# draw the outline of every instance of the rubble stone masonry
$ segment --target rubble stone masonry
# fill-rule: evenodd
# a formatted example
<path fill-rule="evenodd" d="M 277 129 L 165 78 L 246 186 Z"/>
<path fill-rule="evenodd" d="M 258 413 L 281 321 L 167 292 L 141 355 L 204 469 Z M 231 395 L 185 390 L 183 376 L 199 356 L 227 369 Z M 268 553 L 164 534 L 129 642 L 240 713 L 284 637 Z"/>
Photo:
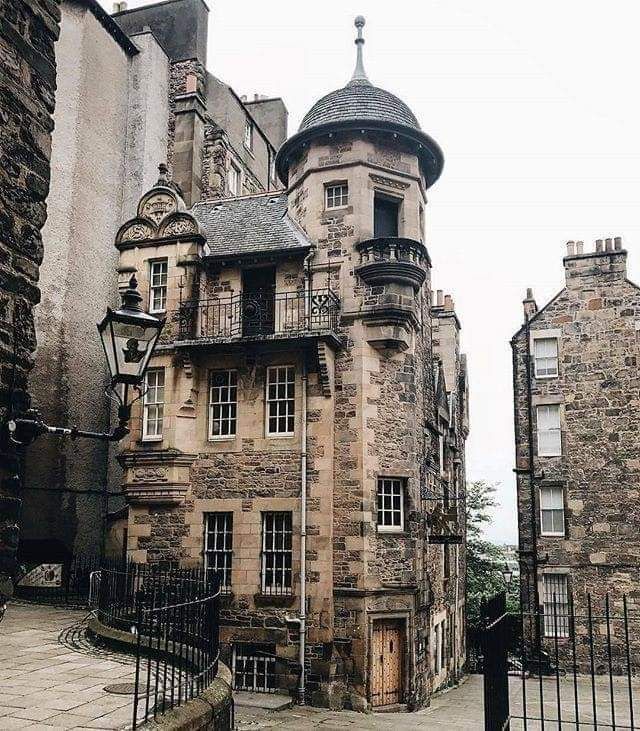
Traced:
<path fill-rule="evenodd" d="M 26 389 L 28 374 L 32 367 L 35 347 L 35 333 L 32 309 L 39 302 L 38 271 L 43 255 L 41 230 L 47 215 L 45 202 L 49 187 L 50 169 L 49 165 L 55 86 L 54 43 L 58 37 L 60 16 L 58 4 L 52 0 L 0 0 L 0 55 L 2 62 L 0 82 L 0 419 L 4 424 L 10 403 L 11 392 L 16 396 L 16 389 Z M 2 433 L 0 449 L 0 602 L 11 593 L 10 575 L 14 573 L 20 508 L 19 456 Z"/>
<path fill-rule="evenodd" d="M 638 373 L 638 345 L 640 337 L 640 289 L 626 278 L 626 254 L 619 239 L 597 242 L 596 250 L 583 254 L 581 242 L 576 249 L 572 241 L 564 261 L 567 286 L 539 312 L 530 291 L 524 305 L 528 319 L 513 340 L 516 446 L 520 548 L 526 561 L 522 575 L 522 593 L 525 606 L 530 606 L 533 591 L 531 582 L 532 512 L 535 519 L 537 554 L 543 562 L 539 569 L 540 603 L 544 602 L 544 574 L 565 575 L 575 611 L 578 652 L 585 661 L 587 650 L 585 622 L 579 618 L 587 612 L 587 595 L 591 596 L 594 614 L 603 615 L 605 596 L 609 592 L 611 613 L 622 615 L 622 598 L 626 593 L 630 612 L 637 611 L 640 601 L 640 384 Z M 537 447 L 539 406 L 559 404 L 561 435 L 561 456 L 541 456 Z M 545 535 L 540 520 L 540 491 L 553 486 L 562 490 L 565 522 L 558 535 Z M 535 341 L 543 336 L 558 339 L 558 376 L 536 377 Z M 604 663 L 604 637 L 597 637 L 596 665 Z M 529 471 L 531 457 L 535 471 L 535 506 L 531 501 L 531 479 Z M 533 445 L 529 444 L 529 421 L 532 417 Z M 568 638 L 561 639 L 561 652 L 568 642 Z M 620 632 L 614 632 L 614 643 L 620 639 Z M 527 371 L 531 385 L 528 398 Z M 637 631 L 631 641 L 639 641 Z"/>

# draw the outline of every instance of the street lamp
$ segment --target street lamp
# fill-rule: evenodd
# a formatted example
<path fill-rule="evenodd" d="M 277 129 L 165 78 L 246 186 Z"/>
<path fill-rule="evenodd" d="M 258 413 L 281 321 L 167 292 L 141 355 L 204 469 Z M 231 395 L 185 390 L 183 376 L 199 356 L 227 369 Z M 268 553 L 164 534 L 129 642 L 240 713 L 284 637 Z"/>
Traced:
<path fill-rule="evenodd" d="M 507 590 L 510 586 L 513 578 L 513 570 L 509 566 L 509 565 L 506 561 L 501 571 Z"/>
<path fill-rule="evenodd" d="M 72 438 L 82 437 L 114 442 L 119 441 L 129 433 L 128 425 L 132 404 L 143 396 L 142 386 L 146 370 L 165 322 L 144 312 L 141 306 L 142 298 L 137 289 L 137 281 L 134 274 L 130 279 L 128 287 L 122 295 L 122 306 L 115 311 L 108 307 L 106 315 L 97 326 L 105 353 L 110 374 L 108 391 L 119 404 L 118 413 L 119 422 L 112 432 L 99 433 L 80 430 L 76 427 L 68 428 L 47 426 L 36 409 L 31 409 L 10 419 L 7 425 L 11 441 L 20 445 L 28 445 L 42 434 L 46 433 L 70 436 Z"/>

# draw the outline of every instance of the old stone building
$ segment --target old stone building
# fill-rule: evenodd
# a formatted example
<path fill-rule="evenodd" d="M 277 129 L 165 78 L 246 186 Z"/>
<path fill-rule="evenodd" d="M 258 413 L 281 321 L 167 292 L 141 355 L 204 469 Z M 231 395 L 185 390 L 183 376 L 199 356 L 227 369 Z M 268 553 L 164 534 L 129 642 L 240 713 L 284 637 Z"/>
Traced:
<path fill-rule="evenodd" d="M 26 399 L 17 397 L 20 391 L 26 396 L 35 345 L 33 307 L 39 300 L 38 275 L 43 253 L 41 229 L 47 217 L 46 200 L 50 174 L 50 152 L 56 71 L 53 45 L 58 36 L 60 15 L 57 4 L 51 0 L 0 0 L 0 56 L 3 62 L 0 78 L 0 421 L 4 425 L 12 413 L 28 405 Z M 4 427 L 0 436 L 0 607 L 12 592 L 12 578 L 15 573 L 21 506 L 21 454 L 8 439 L 7 431 Z"/>
<path fill-rule="evenodd" d="M 135 214 L 138 198 L 156 182 L 158 162 L 166 160 L 188 206 L 201 199 L 266 191 L 275 188 L 274 153 L 286 134 L 287 111 L 280 99 L 241 100 L 232 89 L 206 69 L 209 10 L 202 0 L 169 0 L 126 11 L 122 2 L 110 16 L 96 0 L 61 0 L 61 37 L 56 45 L 58 96 L 52 147 L 52 180 L 49 201 L 50 215 L 43 232 L 46 251 L 39 278 L 44 296 L 36 311 L 38 350 L 33 381 L 34 400 L 49 423 L 101 431 L 109 429 L 110 402 L 103 396 L 107 382 L 104 355 L 94 326 L 103 316 L 105 305 L 117 303 L 116 278 L 117 254 L 112 245 L 119 223 Z M 106 518 L 121 506 L 120 492 L 121 472 L 106 443 L 44 439 L 31 449 L 27 465 L 24 516 L 24 557 L 51 558 L 52 545 L 64 554 L 99 554 Z"/>
<path fill-rule="evenodd" d="M 640 597 L 640 494 L 637 489 L 640 470 L 640 433 L 638 363 L 638 340 L 640 329 L 640 289 L 627 279 L 626 254 L 620 238 L 595 241 L 595 250 L 585 252 L 582 242 L 569 242 L 564 264 L 566 281 L 564 288 L 544 307 L 539 310 L 530 289 L 524 302 L 525 323 L 512 340 L 514 373 L 516 455 L 522 600 L 524 607 L 543 606 L 545 617 L 541 633 L 548 643 L 558 636 L 561 652 L 570 652 L 571 628 L 568 616 L 572 607 L 578 617 L 575 628 L 580 662 L 586 658 L 588 640 L 583 617 L 588 612 L 587 595 L 591 595 L 594 616 L 603 617 L 605 593 L 609 592 L 611 613 L 622 614 L 622 594 L 628 594 L 630 610 L 635 608 Z M 623 641 L 619 627 L 614 630 L 614 643 Z M 559 618 L 554 626 L 553 609 L 554 597 Z M 533 577 L 537 576 L 537 596 Z"/>
<path fill-rule="evenodd" d="M 218 576 L 224 592 L 221 638 L 237 689 L 296 691 L 315 703 L 358 708 L 405 704 L 416 708 L 459 673 L 464 657 L 464 447 L 468 429 L 466 365 L 459 351 L 459 324 L 451 297 L 438 293 L 432 303 L 431 264 L 424 231 L 427 190 L 441 174 L 443 155 L 402 100 L 370 83 L 362 68 L 362 19 L 358 18 L 358 62 L 351 82 L 319 100 L 279 151 L 274 165 L 288 190 L 187 202 L 166 174 L 139 201 L 137 215 L 123 224 L 116 237 L 121 282 L 136 274 L 151 312 L 167 313 L 167 325 L 147 376 L 147 394 L 133 415 L 131 437 L 120 455 L 129 514 L 123 524 L 130 559 L 186 566 L 203 564 Z"/>

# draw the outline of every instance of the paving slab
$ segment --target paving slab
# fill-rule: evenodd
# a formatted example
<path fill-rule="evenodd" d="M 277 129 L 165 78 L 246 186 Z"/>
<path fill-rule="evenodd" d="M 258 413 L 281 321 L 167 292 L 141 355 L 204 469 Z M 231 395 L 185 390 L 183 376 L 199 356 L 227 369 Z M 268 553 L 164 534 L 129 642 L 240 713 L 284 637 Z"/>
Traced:
<path fill-rule="evenodd" d="M 133 696 L 114 695 L 105 691 L 104 687 L 111 683 L 133 682 L 136 673 L 132 656 L 93 646 L 86 636 L 86 611 L 62 609 L 48 606 L 14 602 L 10 604 L 0 628 L 0 730 L 28 728 L 32 731 L 39 729 L 123 729 L 131 724 Z"/>

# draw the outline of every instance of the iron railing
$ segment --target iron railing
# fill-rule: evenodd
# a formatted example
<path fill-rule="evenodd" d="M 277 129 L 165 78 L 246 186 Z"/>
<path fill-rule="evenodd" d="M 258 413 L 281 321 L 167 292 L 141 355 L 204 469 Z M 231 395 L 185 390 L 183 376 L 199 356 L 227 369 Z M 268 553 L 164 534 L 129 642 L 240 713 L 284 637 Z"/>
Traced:
<path fill-rule="evenodd" d="M 271 290 L 265 290 L 202 300 L 191 300 L 182 303 L 178 311 L 178 340 L 246 338 L 261 338 L 271 336 L 282 336 L 299 337 L 305 334 L 322 331 L 335 331 L 338 325 L 339 311 L 339 298 L 329 287 L 307 291 L 279 292 Z"/>
<path fill-rule="evenodd" d="M 217 676 L 219 655 L 219 588 L 215 575 L 203 569 L 162 569 L 154 566 L 130 563 L 101 570 L 98 617 L 103 624 L 135 635 L 136 664 L 132 716 L 133 728 L 200 695 Z M 215 728 L 232 728 L 232 709 L 221 709 Z"/>
<path fill-rule="evenodd" d="M 640 729 L 640 612 L 634 599 L 624 594 L 599 594 L 597 598 L 588 593 L 572 597 L 562 597 L 555 594 L 537 611 L 509 615 L 503 612 L 499 619 L 499 632 L 495 632 L 498 621 L 488 615 L 482 644 L 485 685 L 492 697 L 485 705 L 485 730 L 503 729 L 505 720 L 518 720 L 518 728 L 589 729 Z M 512 676 L 511 691 L 505 681 L 507 673 Z M 502 665 L 496 666 L 496 656 L 506 659 Z"/>

